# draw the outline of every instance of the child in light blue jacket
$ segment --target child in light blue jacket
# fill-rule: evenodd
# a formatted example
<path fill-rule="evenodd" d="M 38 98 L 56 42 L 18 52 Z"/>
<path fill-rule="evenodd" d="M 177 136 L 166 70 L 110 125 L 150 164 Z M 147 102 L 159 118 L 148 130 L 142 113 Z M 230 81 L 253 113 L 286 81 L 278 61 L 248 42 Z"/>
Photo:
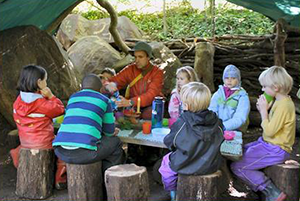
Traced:
<path fill-rule="evenodd" d="M 209 110 L 214 111 L 223 122 L 224 126 L 224 130 L 230 131 L 237 130 L 244 132 L 246 132 L 249 122 L 248 117 L 250 110 L 250 101 L 247 93 L 241 86 L 241 77 L 239 69 L 233 65 L 228 65 L 224 70 L 223 75 L 223 79 L 224 85 L 220 85 L 218 90 L 213 94 L 209 108 Z"/>

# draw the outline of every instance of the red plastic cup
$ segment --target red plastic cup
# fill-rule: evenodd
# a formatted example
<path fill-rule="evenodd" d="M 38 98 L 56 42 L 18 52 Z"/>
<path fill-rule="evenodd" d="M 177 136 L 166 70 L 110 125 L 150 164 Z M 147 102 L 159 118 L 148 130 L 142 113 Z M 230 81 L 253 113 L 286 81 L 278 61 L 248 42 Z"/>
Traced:
<path fill-rule="evenodd" d="M 149 121 L 147 121 L 142 124 L 143 134 L 150 134 L 151 132 L 151 122 Z"/>

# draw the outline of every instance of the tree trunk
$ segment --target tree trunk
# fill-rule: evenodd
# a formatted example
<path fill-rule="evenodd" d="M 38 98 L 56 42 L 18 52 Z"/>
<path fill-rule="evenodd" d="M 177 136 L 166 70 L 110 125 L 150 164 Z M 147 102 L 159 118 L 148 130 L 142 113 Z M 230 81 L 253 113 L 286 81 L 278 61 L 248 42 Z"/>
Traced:
<path fill-rule="evenodd" d="M 118 18 L 117 14 L 112 6 L 108 1 L 104 0 L 97 0 L 98 4 L 102 7 L 105 8 L 110 15 L 111 21 L 110 23 L 109 30 L 111 34 L 114 39 L 115 43 L 124 53 L 128 54 L 130 49 L 125 43 L 122 39 L 117 29 L 118 19 Z"/>
<path fill-rule="evenodd" d="M 222 173 L 219 169 L 218 171 L 212 174 L 206 175 L 183 175 L 179 174 L 177 185 L 177 195 L 176 200 L 179 201 L 217 201 L 219 197 L 219 184 L 222 174 Z"/>
<path fill-rule="evenodd" d="M 45 199 L 52 195 L 54 180 L 54 153 L 53 149 L 46 149 L 42 150 L 36 149 L 29 149 L 21 148 L 19 158 L 19 163 L 17 171 L 17 175 L 16 194 L 21 197 L 32 199 Z"/>
<path fill-rule="evenodd" d="M 276 24 L 275 26 L 276 36 L 274 46 L 274 65 L 279 66 L 285 67 L 285 51 L 284 44 L 287 37 L 287 35 L 284 24 L 283 19 L 279 19 Z"/>
<path fill-rule="evenodd" d="M 102 166 L 102 162 L 100 161 L 95 163 L 89 164 L 67 164 L 67 176 L 68 190 L 69 200 L 74 201 L 102 201 L 103 199 L 103 185 Z"/>
<path fill-rule="evenodd" d="M 201 82 L 202 82 L 208 86 L 211 91 L 215 91 L 213 77 L 214 73 L 213 66 L 215 49 L 213 45 L 211 43 L 207 42 L 201 42 L 196 45 L 196 49 L 195 60 L 194 68 Z"/>
<path fill-rule="evenodd" d="M 121 165 L 114 166 L 110 168 L 105 171 L 105 183 L 107 191 L 107 201 L 147 201 L 149 196 L 149 187 L 147 171 L 145 167 L 140 167 L 133 164 L 127 164 Z"/>
<path fill-rule="evenodd" d="M 299 192 L 299 165 L 289 164 L 280 164 L 278 165 L 270 166 L 264 170 L 268 177 L 270 177 L 272 181 L 280 190 L 287 194 L 287 197 L 285 201 L 298 201 L 300 193 Z"/>

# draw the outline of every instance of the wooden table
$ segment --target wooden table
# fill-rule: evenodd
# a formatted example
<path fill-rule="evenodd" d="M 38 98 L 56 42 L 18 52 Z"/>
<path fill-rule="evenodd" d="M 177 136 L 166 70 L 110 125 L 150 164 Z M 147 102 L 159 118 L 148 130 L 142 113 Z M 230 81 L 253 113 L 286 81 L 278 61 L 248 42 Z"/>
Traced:
<path fill-rule="evenodd" d="M 152 133 L 150 134 L 143 134 L 141 130 L 121 130 L 118 135 L 122 142 L 127 143 L 140 145 L 156 147 L 161 148 L 167 148 L 163 142 L 163 138 L 166 136 L 162 134 L 156 135 Z M 227 141 L 225 140 L 222 144 L 220 150 L 222 155 L 231 160 L 239 160 L 242 156 L 242 143 L 243 145 L 242 137 L 242 133 L 237 131 L 235 131 L 235 138 L 231 141 Z"/>

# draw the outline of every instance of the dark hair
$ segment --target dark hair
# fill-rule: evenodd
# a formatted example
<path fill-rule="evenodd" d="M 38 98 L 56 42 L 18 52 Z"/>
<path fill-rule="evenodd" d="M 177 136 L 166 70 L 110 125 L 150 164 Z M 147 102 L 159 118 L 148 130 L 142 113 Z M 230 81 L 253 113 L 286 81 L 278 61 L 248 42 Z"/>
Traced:
<path fill-rule="evenodd" d="M 101 72 L 101 74 L 106 73 L 111 74 L 109 75 L 115 76 L 116 75 L 116 71 L 114 69 L 106 67 L 107 68 L 104 68 Z"/>
<path fill-rule="evenodd" d="M 89 89 L 100 92 L 100 90 L 102 87 L 102 83 L 99 77 L 95 74 L 89 74 L 85 76 L 82 81 L 82 89 Z"/>
<path fill-rule="evenodd" d="M 20 74 L 19 81 L 18 80 L 17 90 L 25 92 L 36 92 L 40 89 L 39 88 L 37 83 L 40 78 L 41 80 L 45 79 L 47 73 L 45 69 L 42 67 L 35 65 L 31 65 L 33 64 L 25 66 L 24 66 Z"/>

